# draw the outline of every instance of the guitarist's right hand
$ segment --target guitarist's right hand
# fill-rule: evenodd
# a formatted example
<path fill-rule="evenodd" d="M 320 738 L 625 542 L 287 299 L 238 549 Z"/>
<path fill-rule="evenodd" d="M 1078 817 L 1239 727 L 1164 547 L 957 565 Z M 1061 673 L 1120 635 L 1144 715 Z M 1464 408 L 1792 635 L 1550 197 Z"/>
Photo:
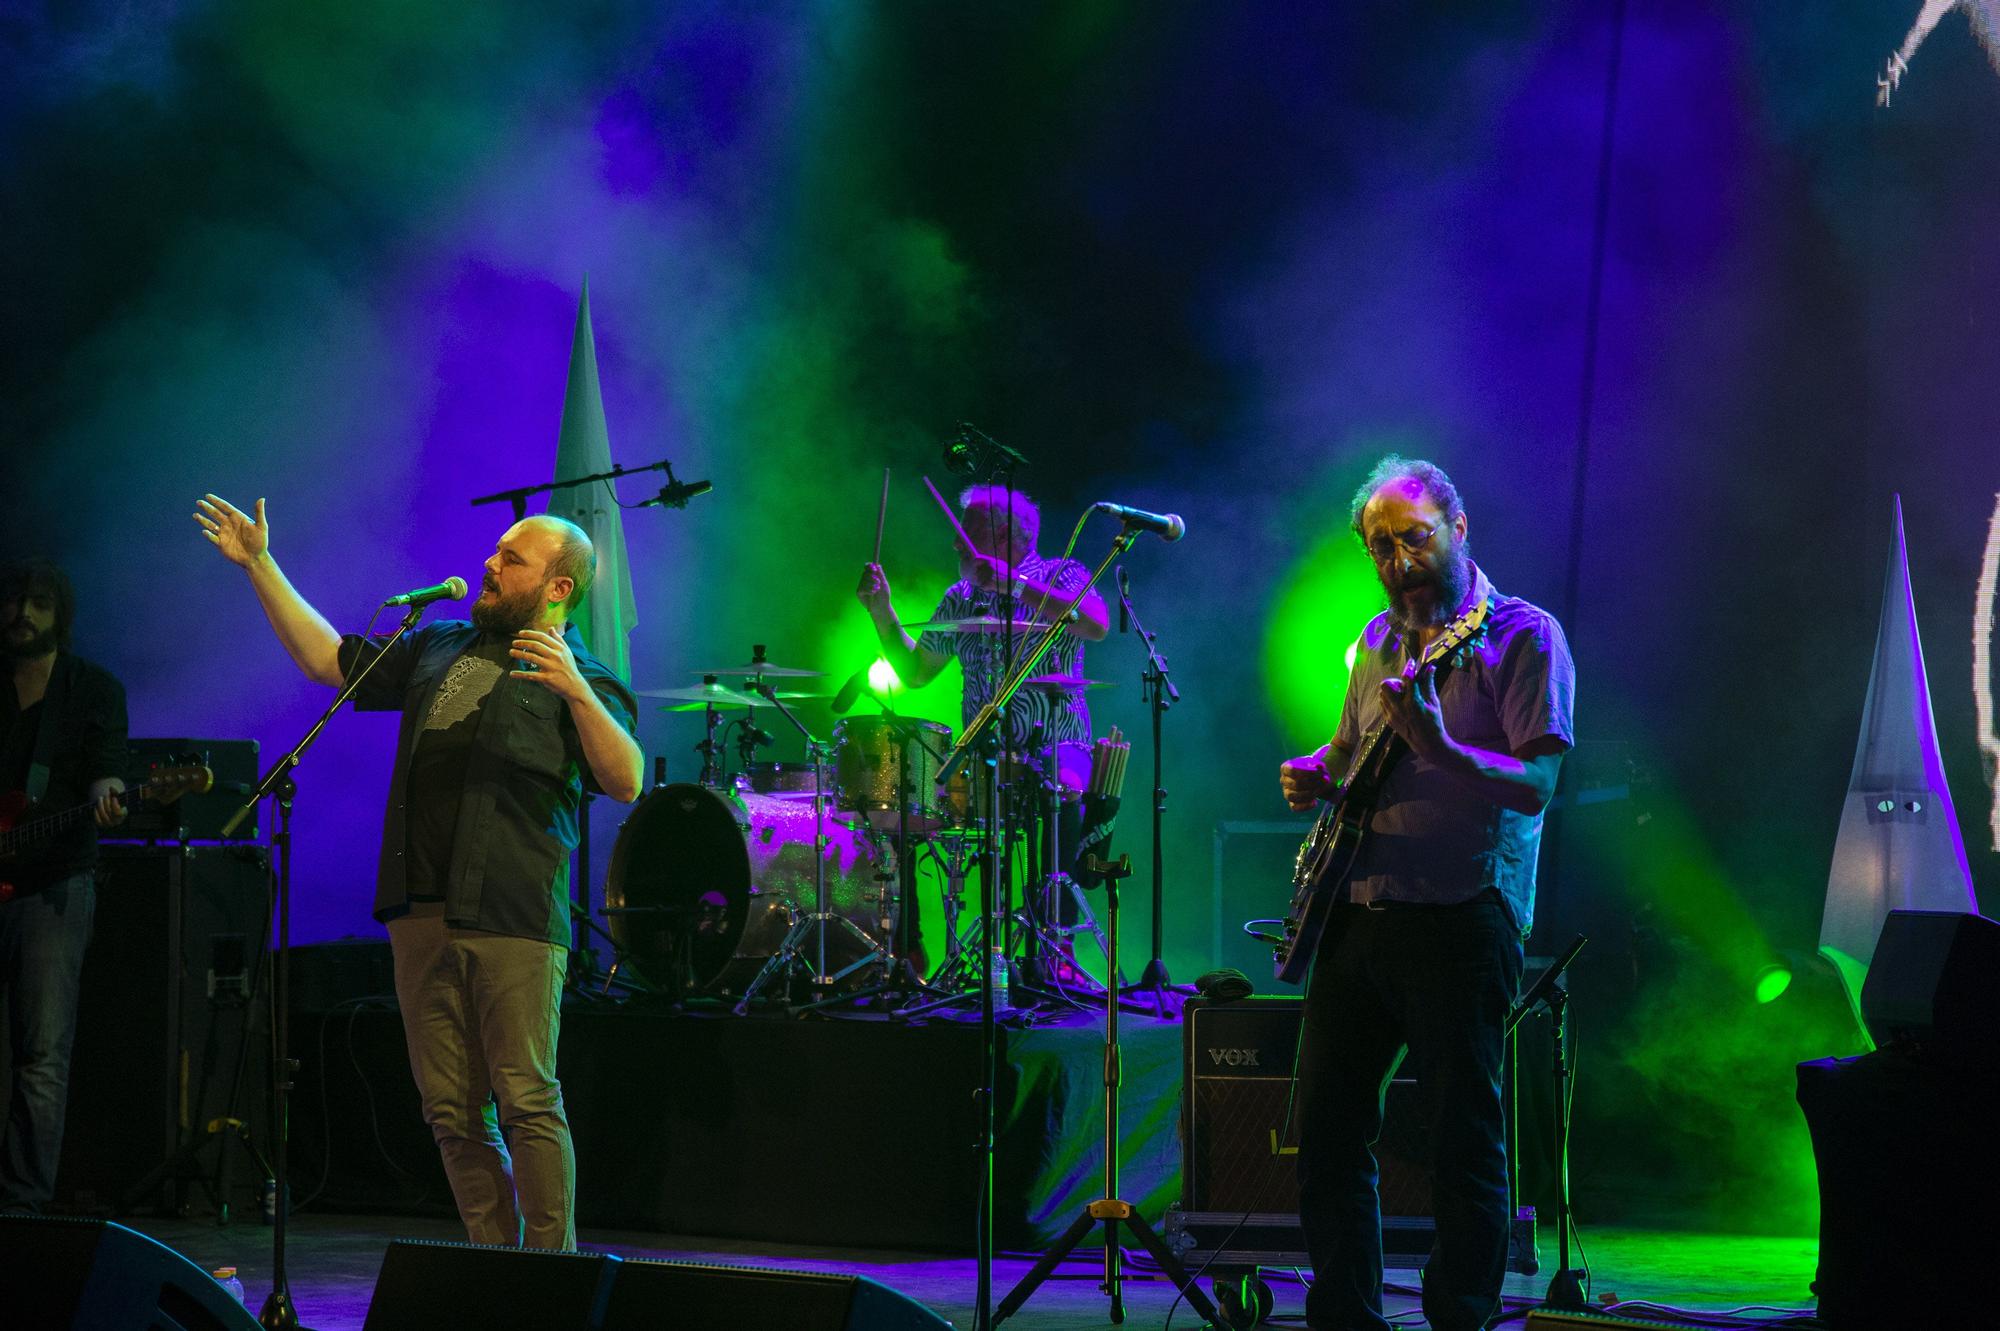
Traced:
<path fill-rule="evenodd" d="M 1281 794 L 1291 809 L 1295 811 L 1309 810 L 1332 790 L 1332 784 L 1323 757 L 1317 753 L 1296 757 L 1280 765 Z"/>
<path fill-rule="evenodd" d="M 260 498 L 255 505 L 256 516 L 254 520 L 217 495 L 209 494 L 197 502 L 198 511 L 194 516 L 208 538 L 230 562 L 247 568 L 268 552 L 269 534 L 265 513 L 265 501 Z"/>

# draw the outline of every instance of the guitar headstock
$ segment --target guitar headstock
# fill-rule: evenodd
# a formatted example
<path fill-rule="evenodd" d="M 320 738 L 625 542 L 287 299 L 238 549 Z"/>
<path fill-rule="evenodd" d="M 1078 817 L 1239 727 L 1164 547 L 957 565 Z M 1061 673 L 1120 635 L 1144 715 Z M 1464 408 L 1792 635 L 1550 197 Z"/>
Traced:
<path fill-rule="evenodd" d="M 1421 663 L 1425 665 L 1435 664 L 1451 657 L 1455 666 L 1463 665 L 1461 654 L 1485 634 L 1491 610 L 1491 597 L 1482 597 L 1474 606 L 1456 620 L 1424 651 Z"/>
<path fill-rule="evenodd" d="M 159 804 L 169 804 L 188 794 L 203 794 L 212 789 L 214 780 L 213 770 L 207 766 L 193 764 L 158 767 L 149 772 L 143 786 L 146 797 Z"/>

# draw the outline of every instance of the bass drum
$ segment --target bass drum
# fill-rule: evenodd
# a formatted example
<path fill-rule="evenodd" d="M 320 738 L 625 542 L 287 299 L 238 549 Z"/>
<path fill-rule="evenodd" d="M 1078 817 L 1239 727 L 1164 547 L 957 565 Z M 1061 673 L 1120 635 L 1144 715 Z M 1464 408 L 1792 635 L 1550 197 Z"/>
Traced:
<path fill-rule="evenodd" d="M 816 892 L 812 803 L 748 792 L 723 793 L 701 785 L 672 783 L 646 793 L 621 825 L 606 884 L 606 913 L 621 954 L 654 984 L 669 992 L 741 993 L 778 949 L 797 913 L 811 911 Z M 829 909 L 857 926 L 870 940 L 886 939 L 896 917 L 893 894 L 884 907 L 877 872 L 882 856 L 876 839 L 865 830 L 832 819 L 823 817 Z M 827 930 L 829 972 L 838 972 L 868 950 L 852 932 L 836 924 Z"/>

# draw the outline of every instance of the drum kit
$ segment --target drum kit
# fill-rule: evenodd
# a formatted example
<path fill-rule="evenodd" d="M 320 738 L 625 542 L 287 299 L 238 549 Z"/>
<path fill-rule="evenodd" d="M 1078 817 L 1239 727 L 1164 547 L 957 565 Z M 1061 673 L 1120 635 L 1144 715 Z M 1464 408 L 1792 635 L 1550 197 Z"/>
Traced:
<path fill-rule="evenodd" d="M 670 710 L 703 713 L 702 770 L 694 782 L 665 782 L 663 764 L 619 830 L 605 885 L 604 910 L 617 955 L 611 978 L 673 999 L 717 999 L 743 1014 L 756 999 L 805 999 L 800 1008 L 873 1000 L 886 1010 L 915 1012 L 963 1000 L 996 949 L 1028 978 L 1050 977 L 1051 999 L 1095 999 L 1101 990 L 1068 961 L 1068 934 L 1098 929 L 1087 903 L 1049 845 L 1064 805 L 1116 795 L 1129 749 L 1115 734 L 1095 748 L 1068 741 L 961 770 L 947 783 L 936 778 L 954 737 L 950 726 L 882 712 L 841 717 L 823 742 L 796 717 L 795 705 L 827 697 L 813 685 L 823 673 L 771 663 L 758 645 L 748 663 L 699 671 L 699 685 L 636 691 Z M 1030 890 L 1004 922 L 1005 939 L 989 946 L 974 912 L 961 929 L 966 878 L 989 834 L 1021 850 Z M 946 955 L 928 975 L 913 916 L 918 865 L 931 865 L 942 882 Z M 775 709 L 804 739 L 803 761 L 769 761 L 758 754 L 775 741 L 756 722 Z M 1003 831 L 986 826 L 994 779 L 1010 826 Z M 1093 687 L 1094 681 L 1047 675 L 1030 682 L 1045 690 Z"/>

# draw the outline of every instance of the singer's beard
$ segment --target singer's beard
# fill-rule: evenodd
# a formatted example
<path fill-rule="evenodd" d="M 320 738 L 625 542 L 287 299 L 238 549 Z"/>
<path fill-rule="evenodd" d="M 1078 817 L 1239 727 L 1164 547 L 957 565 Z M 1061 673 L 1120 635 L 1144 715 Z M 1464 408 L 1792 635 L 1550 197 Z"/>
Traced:
<path fill-rule="evenodd" d="M 1418 630 L 1443 626 L 1451 622 L 1470 590 L 1472 583 L 1472 561 L 1467 547 L 1459 543 L 1437 570 L 1416 569 L 1393 585 L 1384 577 L 1384 589 L 1388 592 L 1390 623 L 1399 635 L 1406 637 Z M 1428 605 L 1414 604 L 1408 595 L 1409 589 L 1428 586 L 1434 593 Z"/>
<path fill-rule="evenodd" d="M 544 584 L 539 587 L 510 596 L 497 594 L 489 601 L 483 591 L 470 610 L 470 618 L 475 627 L 486 633 L 516 635 L 536 621 L 548 586 Z"/>

